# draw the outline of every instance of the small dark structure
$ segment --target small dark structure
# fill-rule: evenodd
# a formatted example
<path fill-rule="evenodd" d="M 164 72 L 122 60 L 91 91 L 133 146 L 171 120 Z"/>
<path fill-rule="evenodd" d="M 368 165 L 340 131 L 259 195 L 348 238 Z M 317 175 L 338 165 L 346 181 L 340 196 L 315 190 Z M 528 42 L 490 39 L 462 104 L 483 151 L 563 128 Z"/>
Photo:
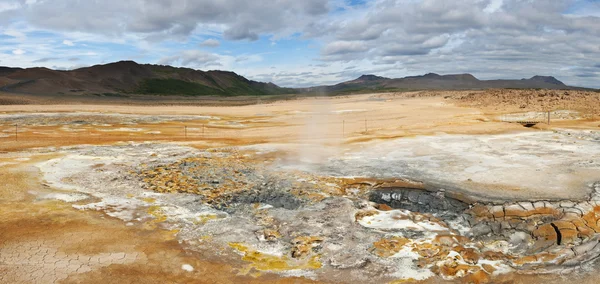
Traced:
<path fill-rule="evenodd" d="M 519 123 L 525 127 L 532 127 L 541 122 L 537 121 L 517 121 L 517 123 Z"/>

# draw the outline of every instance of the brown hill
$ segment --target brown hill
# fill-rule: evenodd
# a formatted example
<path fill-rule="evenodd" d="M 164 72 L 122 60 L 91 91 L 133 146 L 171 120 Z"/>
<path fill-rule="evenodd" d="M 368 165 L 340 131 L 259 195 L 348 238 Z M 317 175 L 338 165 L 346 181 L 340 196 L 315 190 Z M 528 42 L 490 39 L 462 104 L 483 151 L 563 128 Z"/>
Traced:
<path fill-rule="evenodd" d="M 282 94 L 296 92 L 292 89 L 281 88 L 271 83 L 264 83 L 249 80 L 233 72 L 221 71 L 203 71 L 186 68 L 179 68 L 168 66 L 141 64 L 131 61 L 122 61 L 103 65 L 99 65 L 68 71 L 53 70 L 45 68 L 31 68 L 25 69 L 0 67 L 0 90 L 5 92 L 38 95 L 100 95 L 125 96 L 133 94 L 200 96 L 229 96 L 244 95 L 257 96 Z"/>
<path fill-rule="evenodd" d="M 373 75 L 363 75 L 356 79 L 331 86 L 323 86 L 299 89 L 283 88 L 271 83 L 265 83 L 249 80 L 233 72 L 213 70 L 205 71 L 161 65 L 139 64 L 132 61 L 120 61 L 113 63 L 92 66 L 69 71 L 53 70 L 46 68 L 18 68 L 0 67 L 0 92 L 37 96 L 58 97 L 76 101 L 83 97 L 105 97 L 106 100 L 129 97 L 137 101 L 139 95 L 184 96 L 250 96 L 283 95 L 299 93 L 308 95 L 321 94 L 330 95 L 354 93 L 418 90 L 470 90 L 508 88 L 525 89 L 579 89 L 564 84 L 552 76 L 535 76 L 529 79 L 513 80 L 480 80 L 470 74 L 441 75 L 433 73 L 423 75 L 392 79 Z M 143 100 L 159 100 L 158 98 L 145 96 Z"/>
<path fill-rule="evenodd" d="M 389 91 L 426 90 L 468 90 L 491 89 L 508 89 L 512 88 L 519 89 L 582 89 L 580 88 L 568 86 L 555 78 L 550 76 L 535 76 L 529 79 L 513 80 L 480 80 L 470 74 L 461 74 L 441 75 L 433 73 L 429 73 L 421 76 L 412 76 L 394 79 L 386 78 L 373 75 L 363 75 L 356 79 L 330 86 L 321 86 L 302 89 L 303 91 L 308 93 L 315 92 L 328 94 L 358 93 L 362 92 Z"/>

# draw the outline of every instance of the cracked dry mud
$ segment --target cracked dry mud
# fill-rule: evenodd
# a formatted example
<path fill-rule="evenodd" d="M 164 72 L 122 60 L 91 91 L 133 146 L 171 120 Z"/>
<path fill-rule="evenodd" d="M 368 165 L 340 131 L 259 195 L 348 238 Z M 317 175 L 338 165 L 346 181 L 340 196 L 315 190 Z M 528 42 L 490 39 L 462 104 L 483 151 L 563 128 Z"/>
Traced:
<path fill-rule="evenodd" d="M 199 282 L 222 283 L 240 282 L 245 283 L 278 283 L 277 279 L 268 276 L 256 278 L 231 274 L 238 259 L 224 256 L 216 258 L 181 249 L 172 232 L 152 228 L 155 219 L 137 224 L 124 224 L 120 219 L 107 218 L 103 211 L 74 209 L 76 207 L 101 200 L 82 193 L 49 187 L 42 182 L 38 165 L 59 156 L 40 149 L 32 154 L 2 154 L 2 160 L 19 161 L 8 166 L 0 166 L 1 189 L 0 226 L 0 283 L 180 283 Z M 185 271 L 182 267 L 193 267 L 192 272 Z"/>

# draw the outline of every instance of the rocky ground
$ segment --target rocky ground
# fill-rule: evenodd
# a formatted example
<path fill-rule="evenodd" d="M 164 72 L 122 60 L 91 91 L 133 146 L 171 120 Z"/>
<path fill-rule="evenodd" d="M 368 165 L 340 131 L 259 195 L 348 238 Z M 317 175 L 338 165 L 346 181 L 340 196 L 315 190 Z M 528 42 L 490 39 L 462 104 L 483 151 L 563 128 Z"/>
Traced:
<path fill-rule="evenodd" d="M 46 112 L 42 113 L 22 113 L 0 114 L 0 122 L 4 125 L 10 125 L 18 124 L 22 126 L 63 126 L 67 125 L 74 126 L 84 126 L 88 125 L 97 126 L 111 126 L 112 124 L 125 125 L 148 124 L 152 124 L 176 121 L 180 122 L 185 121 L 206 120 L 213 119 L 217 120 L 220 118 L 216 117 L 193 115 L 166 115 L 144 116 L 128 114 L 103 113 L 93 112 L 50 113 L 49 113 Z"/>
<path fill-rule="evenodd" d="M 507 110 L 524 112 L 525 111 L 541 111 L 570 110 L 579 111 L 586 114 L 586 116 L 596 116 L 600 115 L 600 92 L 565 90 L 487 90 L 476 92 L 457 92 L 450 95 L 445 95 L 460 105 L 472 107 L 477 107 L 492 112 L 506 112 Z"/>
<path fill-rule="evenodd" d="M 596 259 L 600 254 L 600 135 L 588 110 L 581 108 L 555 110 L 553 124 L 525 128 L 508 120 L 543 117 L 542 109 L 509 106 L 501 113 L 480 104 L 481 110 L 453 106 L 448 102 L 470 96 L 464 92 L 416 94 L 382 94 L 354 97 L 238 108 L 130 109 L 130 114 L 100 113 L 96 106 L 84 106 L 79 113 L 63 113 L 63 106 L 52 106 L 48 114 L 29 107 L 26 113 L 0 114 L 4 137 L 0 135 L 0 177 L 7 182 L 0 186 L 0 282 L 81 283 L 104 278 L 127 283 L 137 280 L 152 283 L 177 282 L 361 282 L 563 283 L 568 280 L 595 284 Z M 223 130 L 219 140 L 194 133 L 206 124 Z M 13 135 L 13 122 L 21 125 L 18 142 Z M 172 139 L 189 126 L 191 136 Z M 488 103 L 496 100 L 484 94 L 477 98 Z M 151 130 L 162 134 L 146 134 Z"/>
<path fill-rule="evenodd" d="M 512 200 L 462 198 L 456 188 L 449 190 L 408 179 L 386 179 L 382 177 L 321 175 L 308 171 L 289 170 L 289 165 L 282 167 L 282 156 L 276 152 L 258 152 L 249 148 L 229 148 L 202 150 L 167 144 L 129 144 L 120 146 L 90 146 L 69 148 L 61 151 L 65 156 L 41 164 L 40 168 L 50 186 L 76 191 L 52 197 L 80 203 L 86 199 L 101 199 L 73 206 L 81 210 L 101 210 L 111 216 L 132 224 L 142 222 L 144 226 L 158 227 L 170 231 L 187 248 L 193 250 L 210 246 L 215 253 L 238 254 L 246 264 L 241 273 L 252 275 L 267 273 L 301 276 L 316 280 L 331 281 L 342 275 L 354 281 L 376 281 L 440 279 L 482 283 L 502 274 L 515 273 L 568 272 L 594 260 L 599 255 L 600 183 L 591 183 L 584 198 L 573 201 L 521 201 L 517 194 Z M 338 172 L 352 172 L 352 167 L 335 163 L 328 166 Z M 355 166 L 366 163 L 354 161 Z"/>

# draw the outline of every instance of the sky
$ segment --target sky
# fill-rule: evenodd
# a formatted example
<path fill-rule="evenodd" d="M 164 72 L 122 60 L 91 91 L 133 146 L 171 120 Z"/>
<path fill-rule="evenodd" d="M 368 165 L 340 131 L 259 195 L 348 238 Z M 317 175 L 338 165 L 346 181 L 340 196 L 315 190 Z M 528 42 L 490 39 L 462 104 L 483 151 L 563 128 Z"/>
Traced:
<path fill-rule="evenodd" d="M 205 70 L 229 70 L 256 81 L 272 82 L 284 87 L 302 87 L 337 83 L 368 74 L 394 78 L 434 72 L 440 74 L 470 73 L 481 79 L 518 79 L 541 75 L 553 76 L 570 85 L 600 88 L 600 0 L 300 0 L 0 0 L 0 66 L 23 67 L 44 67 L 66 70 L 124 60 L 133 60 L 139 63 L 162 64 Z"/>

